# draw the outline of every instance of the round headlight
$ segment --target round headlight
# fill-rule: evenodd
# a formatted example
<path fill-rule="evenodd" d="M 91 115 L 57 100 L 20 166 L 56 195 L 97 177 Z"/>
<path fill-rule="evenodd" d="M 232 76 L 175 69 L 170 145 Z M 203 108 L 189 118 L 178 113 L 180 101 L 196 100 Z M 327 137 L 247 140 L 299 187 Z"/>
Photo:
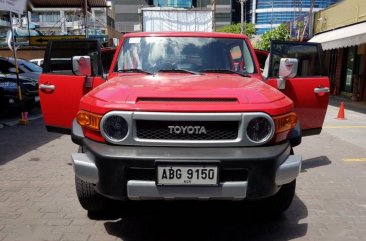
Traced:
<path fill-rule="evenodd" d="M 106 136 L 110 138 L 111 140 L 115 141 L 119 141 L 123 140 L 126 136 L 128 132 L 128 125 L 126 121 L 123 117 L 115 115 L 111 115 L 106 118 L 103 123 L 103 130 Z"/>
<path fill-rule="evenodd" d="M 268 140 L 270 137 L 272 133 L 272 129 L 270 121 L 266 118 L 262 117 L 256 117 L 249 121 L 246 131 L 247 131 L 247 135 L 249 139 L 253 142 L 258 143 L 262 143 Z"/>

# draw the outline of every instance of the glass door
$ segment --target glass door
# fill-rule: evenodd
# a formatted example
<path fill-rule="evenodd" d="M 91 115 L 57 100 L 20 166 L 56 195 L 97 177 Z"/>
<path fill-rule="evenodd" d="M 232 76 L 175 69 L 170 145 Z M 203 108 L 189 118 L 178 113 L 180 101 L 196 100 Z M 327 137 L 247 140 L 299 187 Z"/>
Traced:
<path fill-rule="evenodd" d="M 343 81 L 342 91 L 350 93 L 352 93 L 352 76 L 354 72 L 354 70 L 356 59 L 356 53 L 357 48 L 355 47 L 352 47 L 348 48 L 346 59 L 346 68 L 344 73 L 345 79 L 344 83 Z"/>

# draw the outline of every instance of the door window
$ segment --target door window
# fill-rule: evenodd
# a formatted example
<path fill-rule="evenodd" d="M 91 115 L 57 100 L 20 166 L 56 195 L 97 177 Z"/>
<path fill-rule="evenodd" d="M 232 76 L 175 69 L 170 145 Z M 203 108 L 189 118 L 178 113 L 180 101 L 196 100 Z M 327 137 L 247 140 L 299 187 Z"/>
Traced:
<path fill-rule="evenodd" d="M 300 77 L 323 76 L 324 74 L 321 58 L 321 52 L 318 44 L 291 43 L 273 42 L 271 46 L 271 57 L 270 62 L 269 77 L 279 77 L 280 58 L 294 58 L 298 59 L 298 71 L 296 77 Z"/>
<path fill-rule="evenodd" d="M 115 50 L 110 50 L 112 51 L 105 51 L 101 53 L 102 62 L 103 68 L 104 73 L 108 73 L 109 70 L 112 63 L 115 52 Z"/>
<path fill-rule="evenodd" d="M 98 76 L 102 75 L 102 65 L 100 57 L 100 50 L 98 41 L 87 41 L 83 40 L 81 41 L 52 41 L 48 46 L 45 54 L 46 58 L 44 65 L 44 73 L 50 73 L 66 75 L 73 75 L 72 68 L 72 56 L 90 56 L 92 68 L 92 76 Z"/>

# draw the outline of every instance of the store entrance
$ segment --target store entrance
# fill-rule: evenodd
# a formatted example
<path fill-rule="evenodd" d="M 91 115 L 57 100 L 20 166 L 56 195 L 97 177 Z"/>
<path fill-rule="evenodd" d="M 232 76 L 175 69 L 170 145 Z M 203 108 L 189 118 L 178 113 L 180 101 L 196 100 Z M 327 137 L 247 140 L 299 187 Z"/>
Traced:
<path fill-rule="evenodd" d="M 342 86 L 342 90 L 343 92 L 352 93 L 352 85 L 353 85 L 352 81 L 352 77 L 354 73 L 355 63 L 356 61 L 357 47 L 349 47 L 347 50 L 346 59 L 345 67 L 346 65 L 346 67 L 344 71 L 344 80 Z"/>

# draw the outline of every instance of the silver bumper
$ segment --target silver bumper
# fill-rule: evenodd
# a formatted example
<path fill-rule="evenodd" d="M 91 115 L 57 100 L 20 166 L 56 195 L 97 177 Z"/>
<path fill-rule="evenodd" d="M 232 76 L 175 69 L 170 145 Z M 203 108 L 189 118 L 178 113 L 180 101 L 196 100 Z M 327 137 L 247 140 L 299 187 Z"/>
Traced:
<path fill-rule="evenodd" d="M 155 181 L 136 181 L 132 180 L 127 182 L 127 192 L 129 200 L 159 200 L 157 199 L 172 200 L 182 199 L 187 200 L 187 199 L 204 200 L 213 199 L 222 200 L 243 200 L 246 196 L 247 182 L 225 182 L 216 187 L 184 187 L 156 186 Z"/>
<path fill-rule="evenodd" d="M 134 200 L 145 200 L 164 199 L 168 200 L 183 199 L 189 199 L 206 200 L 210 199 L 225 200 L 241 200 L 246 198 L 247 187 L 248 183 L 246 181 L 230 182 L 224 182 L 216 187 L 183 187 L 161 186 L 157 186 L 154 181 L 147 181 L 131 180 L 127 182 L 127 194 L 129 199 Z M 73 164 L 76 176 L 87 182 L 97 184 L 99 180 L 98 170 L 93 160 L 91 160 L 85 153 L 73 153 L 72 158 Z M 296 179 L 300 171 L 302 158 L 298 155 L 290 155 L 278 168 L 276 171 L 275 181 L 276 185 L 284 185 Z"/>
<path fill-rule="evenodd" d="M 99 180 L 98 170 L 95 164 L 86 154 L 82 153 L 73 153 L 71 157 L 72 159 L 75 175 L 84 181 L 91 183 L 96 184 Z"/>
<path fill-rule="evenodd" d="M 280 186 L 289 183 L 294 180 L 296 179 L 300 172 L 301 168 L 302 157 L 299 155 L 289 155 L 285 162 L 280 165 L 277 170 L 276 173 L 275 183 Z"/>

